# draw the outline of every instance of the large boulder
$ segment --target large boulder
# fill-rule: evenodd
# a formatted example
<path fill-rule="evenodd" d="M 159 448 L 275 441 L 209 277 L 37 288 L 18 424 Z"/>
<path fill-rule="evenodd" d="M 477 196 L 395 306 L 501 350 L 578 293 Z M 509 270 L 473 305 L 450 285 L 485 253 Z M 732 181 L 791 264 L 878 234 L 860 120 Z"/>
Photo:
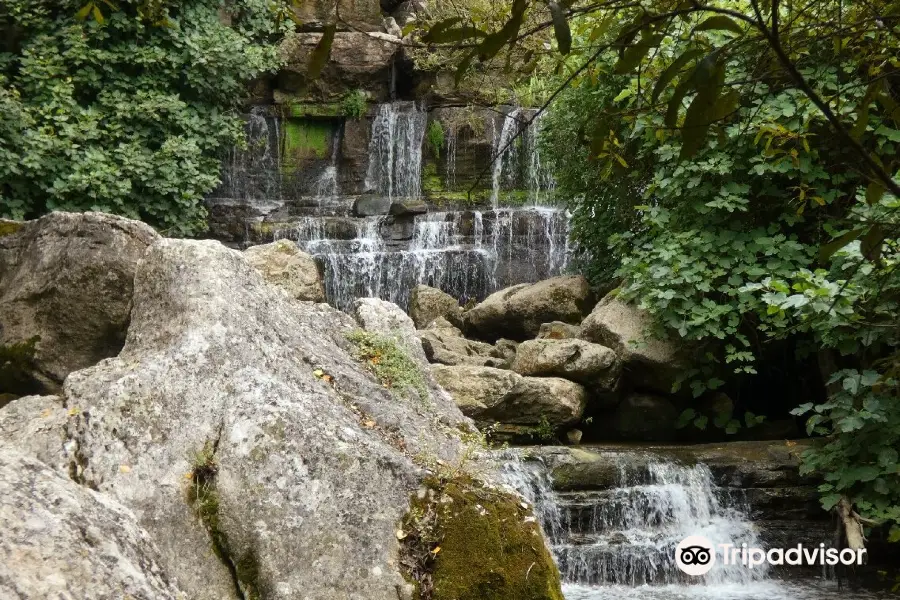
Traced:
<path fill-rule="evenodd" d="M 0 381 L 0 392 L 9 391 L 20 393 L 57 392 L 68 373 L 95 364 L 104 358 L 116 355 L 123 345 L 131 308 L 134 277 L 138 262 L 148 246 L 160 238 L 152 228 L 142 223 L 102 213 L 72 213 L 56 212 L 15 227 L 4 227 L 0 237 L 0 356 L 5 350 L 24 355 L 11 383 Z M 28 342 L 39 336 L 32 355 Z"/>
<path fill-rule="evenodd" d="M 420 332 L 419 336 L 426 354 L 430 362 L 448 365 L 466 365 L 502 367 L 504 361 L 493 356 L 494 348 L 491 344 L 470 340 L 454 334 L 454 330 L 428 329 Z"/>
<path fill-rule="evenodd" d="M 514 372 L 490 367 L 433 365 L 432 369 L 438 382 L 448 391 L 462 411 L 482 426 L 498 423 L 532 426 L 544 425 L 557 429 L 578 422 L 584 411 L 587 394 L 581 385 L 564 379 L 552 377 L 540 378 L 522 376 Z"/>
<path fill-rule="evenodd" d="M 676 421 L 679 413 L 677 409 L 667 397 L 648 394 L 629 394 L 621 401 L 612 419 L 612 434 L 615 438 L 630 441 L 647 441 L 654 442 L 671 441 L 676 433 Z"/>
<path fill-rule="evenodd" d="M 574 380 L 589 386 L 594 392 L 601 393 L 609 392 L 615 389 L 619 375 L 619 364 L 613 351 L 601 345 L 574 339 L 538 339 L 522 342 L 518 347 L 511 369 L 523 375 L 540 376 L 555 376 Z"/>
<path fill-rule="evenodd" d="M 614 350 L 622 362 L 625 375 L 636 389 L 670 393 L 678 375 L 687 368 L 688 362 L 682 348 L 670 340 L 653 337 L 651 315 L 636 306 L 623 302 L 613 293 L 603 298 L 582 323 L 579 338 L 606 346 Z"/>
<path fill-rule="evenodd" d="M 336 33 L 331 48 L 329 59 L 323 70 L 315 80 L 308 80 L 308 70 L 312 54 L 324 34 L 301 32 L 287 37 L 281 47 L 281 55 L 285 62 L 278 75 L 278 85 L 281 92 L 305 101 L 324 102 L 338 102 L 350 91 L 361 90 L 366 91 L 374 102 L 384 102 L 390 99 L 391 72 L 394 59 L 400 48 L 401 39 L 384 33 L 369 33 L 349 31 Z"/>
<path fill-rule="evenodd" d="M 458 322 L 461 309 L 456 299 L 438 289 L 423 285 L 418 285 L 410 291 L 409 306 L 409 314 L 418 329 L 425 329 L 431 322 L 440 317 L 448 319 L 451 323 Z"/>
<path fill-rule="evenodd" d="M 76 478 L 130 507 L 159 546 L 165 568 L 192 598 L 233 598 L 235 575 L 246 597 L 257 593 L 269 598 L 395 599 L 403 580 L 398 570 L 396 528 L 422 476 L 414 455 L 453 462 L 462 448 L 451 428 L 438 428 L 435 415 L 456 415 L 457 422 L 465 421 L 454 406 L 435 395 L 426 406 L 384 388 L 356 358 L 346 336 L 356 328 L 351 317 L 322 304 L 296 304 L 265 282 L 242 254 L 209 241 L 161 240 L 150 249 L 136 277 L 134 308 L 126 345 L 118 357 L 70 375 L 66 383 L 67 405 L 75 412 L 68 426 Z"/>
<path fill-rule="evenodd" d="M 463 318 L 466 331 L 480 338 L 492 341 L 504 337 L 520 341 L 533 338 L 539 334 L 542 323 L 557 321 L 568 323 L 579 323 L 592 305 L 592 294 L 587 281 L 581 276 L 561 276 L 531 284 L 521 284 L 496 292 L 471 309 L 464 313 Z"/>
<path fill-rule="evenodd" d="M 61 598 L 84 600 L 115 600 L 126 598 L 145 600 L 176 600 L 184 597 L 162 569 L 158 551 L 150 537 L 138 524 L 134 514 L 109 498 L 76 483 L 38 460 L 7 445 L 0 445 L 0 557 L 0 598 L 38 599 Z"/>
<path fill-rule="evenodd" d="M 294 299 L 304 301 L 325 302 L 325 291 L 323 282 L 317 266 L 312 256 L 300 250 L 296 243 L 286 240 L 279 240 L 273 243 L 249 247 L 245 252 L 249 262 L 261 272 L 267 281 L 283 289 Z"/>

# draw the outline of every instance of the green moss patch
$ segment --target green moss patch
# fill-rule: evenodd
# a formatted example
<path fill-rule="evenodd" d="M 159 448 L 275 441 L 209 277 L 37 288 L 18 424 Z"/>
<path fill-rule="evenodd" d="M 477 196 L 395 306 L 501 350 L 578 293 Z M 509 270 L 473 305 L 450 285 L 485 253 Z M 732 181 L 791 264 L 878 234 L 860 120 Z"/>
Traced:
<path fill-rule="evenodd" d="M 426 481 L 426 489 L 413 497 L 410 511 L 401 525 L 402 544 L 401 563 L 408 579 L 416 585 L 419 600 L 563 600 L 558 570 L 547 548 L 540 529 L 530 508 L 515 495 L 485 486 L 465 474 L 448 479 L 433 477 Z"/>
<path fill-rule="evenodd" d="M 285 166 L 293 166 L 306 159 L 326 159 L 329 154 L 329 142 L 332 132 L 332 126 L 330 122 L 301 119 L 290 119 L 283 122 L 284 140 L 283 161 Z"/>
<path fill-rule="evenodd" d="M 298 118 L 311 117 L 339 117 L 344 115 L 344 108 L 342 103 L 302 103 L 296 102 L 290 104 L 287 109 L 287 116 Z"/>
<path fill-rule="evenodd" d="M 21 222 L 3 219 L 0 219 L 0 237 L 14 234 L 22 228 L 24 224 Z"/>

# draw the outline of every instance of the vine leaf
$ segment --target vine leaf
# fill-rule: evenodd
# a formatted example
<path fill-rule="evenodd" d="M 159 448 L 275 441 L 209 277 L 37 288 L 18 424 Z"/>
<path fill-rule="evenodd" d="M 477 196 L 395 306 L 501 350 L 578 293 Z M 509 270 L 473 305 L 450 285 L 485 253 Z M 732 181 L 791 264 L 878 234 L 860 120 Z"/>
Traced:
<path fill-rule="evenodd" d="M 663 38 L 663 34 L 650 34 L 645 30 L 642 34 L 640 41 L 624 50 L 622 54 L 614 67 L 614 72 L 618 74 L 626 74 L 633 70 L 643 59 L 649 52 L 651 48 L 659 44 Z"/>
<path fill-rule="evenodd" d="M 567 55 L 571 50 L 572 38 L 571 31 L 563 10 L 557 2 L 549 2 L 548 6 L 551 13 L 555 35 L 559 50 L 563 55 Z"/>
<path fill-rule="evenodd" d="M 512 43 L 516 37 L 524 20 L 525 12 L 527 8 L 527 0 L 514 0 L 510 18 L 499 31 L 486 36 L 483 41 L 479 44 L 478 51 L 479 59 L 483 62 L 488 60 L 494 57 L 507 42 Z"/>
<path fill-rule="evenodd" d="M 716 116 L 716 107 L 720 100 L 720 93 L 724 83 L 725 73 L 724 64 L 708 56 L 696 68 L 693 77 L 696 84 L 697 93 L 688 108 L 682 128 L 682 147 L 679 160 L 690 158 L 696 154 L 705 144 L 710 126 Z"/>
<path fill-rule="evenodd" d="M 308 79 L 313 80 L 318 78 L 328 61 L 330 56 L 332 46 L 337 28 L 337 24 L 330 24 L 325 26 L 322 37 L 311 54 L 309 66 L 307 72 Z"/>
<path fill-rule="evenodd" d="M 462 22 L 462 18 L 458 17 L 454 17 L 440 21 L 433 25 L 429 31 L 423 36 L 422 41 L 426 43 L 432 43 L 447 30 Z"/>

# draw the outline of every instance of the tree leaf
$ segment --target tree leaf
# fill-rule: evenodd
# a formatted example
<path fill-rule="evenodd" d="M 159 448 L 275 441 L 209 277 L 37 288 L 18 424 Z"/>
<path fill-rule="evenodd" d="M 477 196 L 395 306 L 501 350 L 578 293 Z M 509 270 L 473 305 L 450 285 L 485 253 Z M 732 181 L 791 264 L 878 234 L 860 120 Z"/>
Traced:
<path fill-rule="evenodd" d="M 524 15 L 527 8 L 527 0 L 514 0 L 510 18 L 499 31 L 486 36 L 483 41 L 479 44 L 478 51 L 479 58 L 482 62 L 490 59 L 494 57 L 507 42 L 512 43 L 517 36 L 522 23 L 524 19 Z"/>
<path fill-rule="evenodd" d="M 733 32 L 739 35 L 744 35 L 744 29 L 734 20 L 724 15 L 716 15 L 711 17 L 710 17 L 695 27 L 694 31 L 725 30 Z"/>
<path fill-rule="evenodd" d="M 884 230 L 880 224 L 874 224 L 862 238 L 860 246 L 860 251 L 867 260 L 876 261 L 880 259 L 882 250 L 882 246 L 885 238 Z"/>
<path fill-rule="evenodd" d="M 866 203 L 871 206 L 878 203 L 881 199 L 885 191 L 885 187 L 880 183 L 876 182 L 872 182 L 867 186 L 865 195 Z"/>
<path fill-rule="evenodd" d="M 95 20 L 98 24 L 102 25 L 105 23 L 105 19 L 99 7 L 95 3 L 93 6 L 92 12 Z"/>
<path fill-rule="evenodd" d="M 440 36 L 445 31 L 453 27 L 462 21 L 462 17 L 455 17 L 440 21 L 434 24 L 426 34 L 422 38 L 423 43 L 432 43 L 437 41 L 435 38 Z"/>
<path fill-rule="evenodd" d="M 80 9 L 76 14 L 76 18 L 80 20 L 85 20 L 89 15 L 94 7 L 94 2 L 89 2 Z"/>
<path fill-rule="evenodd" d="M 705 145 L 710 124 L 715 120 L 715 108 L 724 80 L 724 65 L 716 60 L 710 64 L 708 55 L 698 66 L 693 77 L 697 83 L 697 92 L 687 111 L 681 132 L 682 138 L 682 146 L 680 156 L 680 161 L 693 156 Z"/>
<path fill-rule="evenodd" d="M 647 55 L 651 48 L 656 46 L 663 38 L 663 34 L 650 34 L 648 28 L 642 31 L 640 41 L 633 45 L 627 47 L 622 54 L 614 67 L 614 72 L 618 74 L 626 74 L 632 71 L 642 60 Z"/>
<path fill-rule="evenodd" d="M 699 49 L 689 49 L 683 53 L 671 63 L 669 67 L 660 75 L 654 87 L 652 94 L 652 103 L 656 103 L 662 92 L 684 67 L 690 61 L 703 55 L 703 51 Z"/>
<path fill-rule="evenodd" d="M 570 27 L 563 10 L 557 2 L 549 2 L 548 7 L 550 11 L 553 23 L 555 37 L 561 54 L 566 55 L 571 51 L 572 38 Z"/>
<path fill-rule="evenodd" d="M 473 61 L 477 54 L 477 50 L 473 50 L 464 57 L 457 67 L 454 77 L 455 84 L 457 87 L 469 69 Z"/>
<path fill-rule="evenodd" d="M 314 80 L 318 78 L 328 61 L 330 57 L 331 50 L 337 28 L 337 24 L 330 24 L 325 26 L 322 37 L 314 49 L 310 56 L 310 62 L 307 71 L 307 79 Z"/>
<path fill-rule="evenodd" d="M 819 255 L 820 261 L 825 262 L 831 258 L 835 253 L 860 237 L 866 230 L 865 228 L 859 228 L 843 234 L 829 243 L 824 245 L 820 248 Z"/>

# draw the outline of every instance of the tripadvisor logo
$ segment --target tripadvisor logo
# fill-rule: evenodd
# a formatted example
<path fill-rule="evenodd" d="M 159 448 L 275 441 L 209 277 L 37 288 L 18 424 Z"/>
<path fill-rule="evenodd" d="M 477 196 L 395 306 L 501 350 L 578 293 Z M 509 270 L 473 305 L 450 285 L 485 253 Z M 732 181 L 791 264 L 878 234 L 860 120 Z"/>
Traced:
<path fill-rule="evenodd" d="M 845 548 L 841 550 L 834 548 L 826 548 L 824 544 L 811 548 L 800 545 L 786 549 L 780 548 L 772 548 L 767 551 L 760 548 L 748 548 L 747 543 L 737 547 L 733 544 L 714 544 L 703 536 L 689 536 L 680 542 L 675 549 L 675 562 L 679 569 L 688 575 L 695 576 L 703 575 L 711 570 L 717 559 L 716 547 L 718 548 L 724 565 L 742 565 L 750 569 L 765 565 L 786 565 L 835 566 L 839 564 L 848 566 L 864 564 L 866 550 Z"/>

